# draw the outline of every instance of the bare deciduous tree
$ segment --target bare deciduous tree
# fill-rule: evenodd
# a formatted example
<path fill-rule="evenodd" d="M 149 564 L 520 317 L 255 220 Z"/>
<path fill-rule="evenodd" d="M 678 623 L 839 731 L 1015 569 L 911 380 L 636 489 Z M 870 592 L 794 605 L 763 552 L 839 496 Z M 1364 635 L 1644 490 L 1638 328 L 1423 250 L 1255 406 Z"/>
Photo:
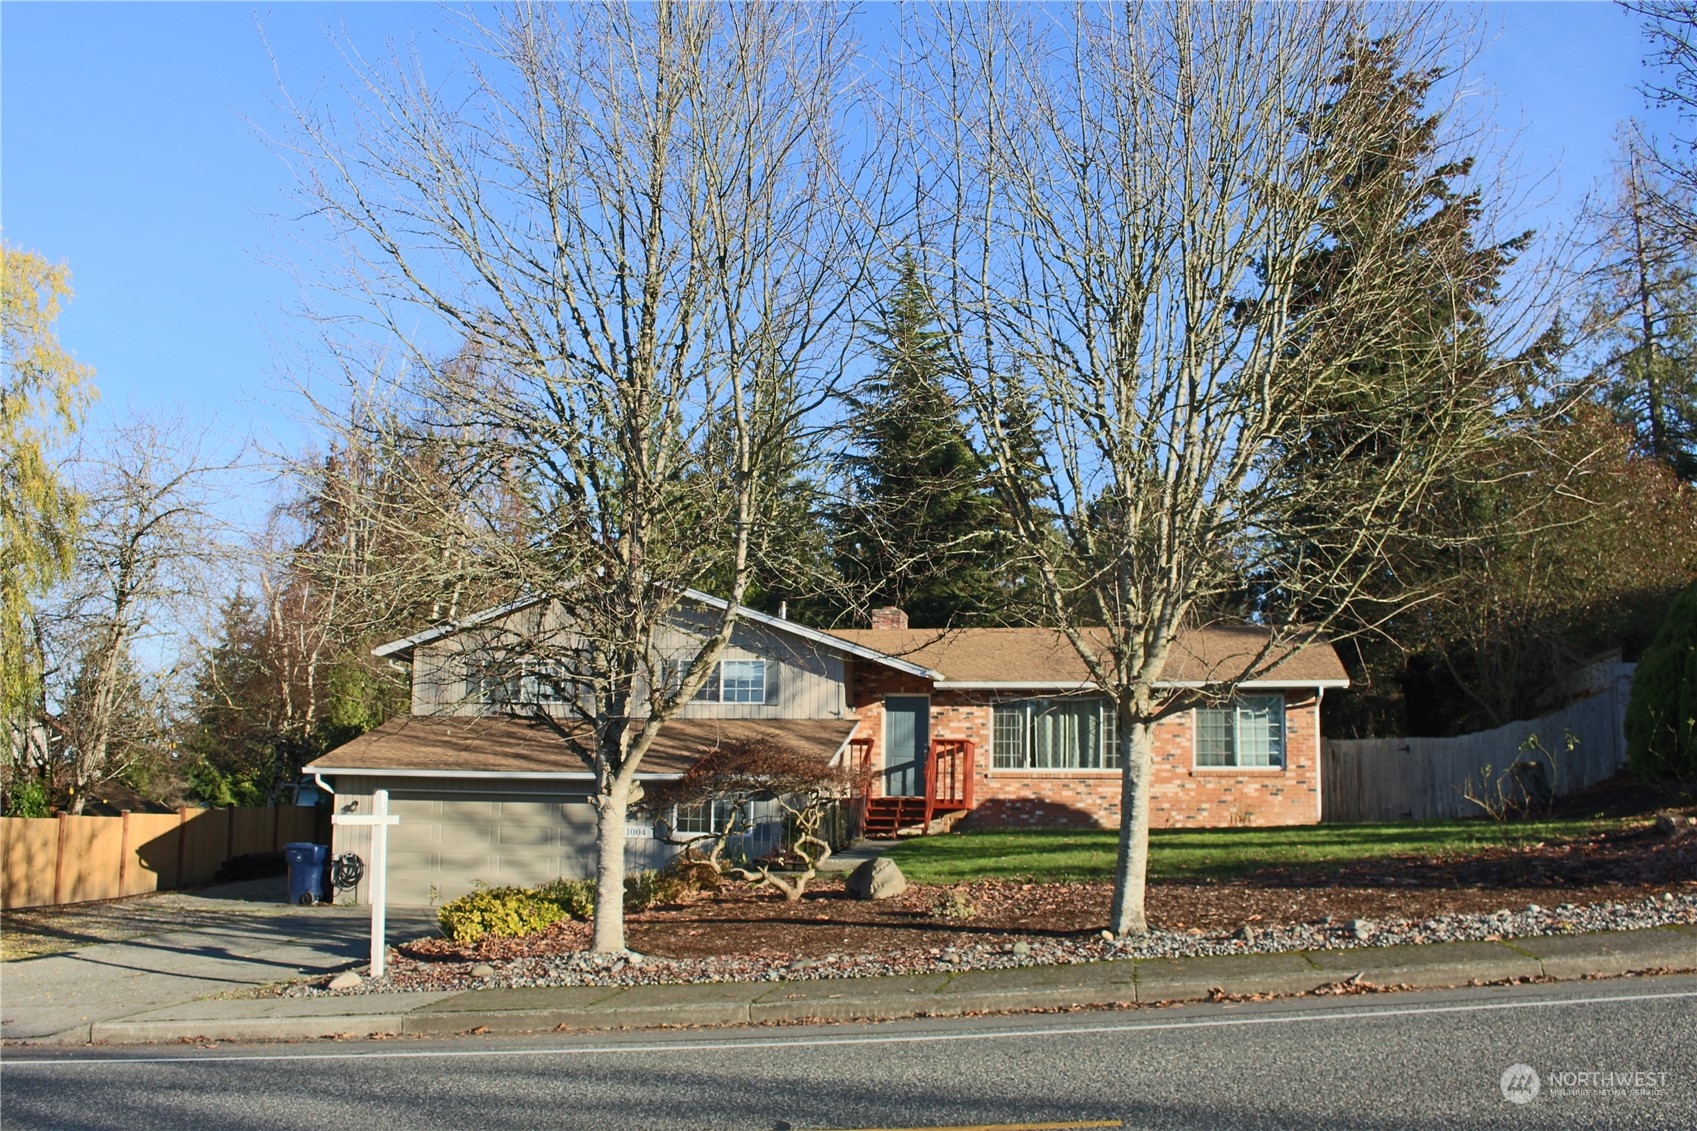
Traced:
<path fill-rule="evenodd" d="M 1642 17 L 1644 32 L 1652 51 L 1646 62 L 1655 68 L 1642 88 L 1650 102 L 1672 109 L 1688 131 L 1697 126 L 1697 0 L 1628 0 L 1622 5 Z M 1658 212 L 1657 218 L 1667 229 L 1687 240 L 1697 239 L 1697 221 L 1688 204 L 1690 196 L 1697 195 L 1697 134 L 1670 137 L 1654 154 L 1664 173 L 1683 189 L 1687 204 L 1672 201 Z"/>
<path fill-rule="evenodd" d="M 864 272 L 870 240 L 835 199 L 846 177 L 839 136 L 855 86 L 845 15 L 829 7 L 781 4 L 519 5 L 493 26 L 473 25 L 465 80 L 436 89 L 402 60 L 359 71 L 362 105 L 347 127 L 300 113 L 304 188 L 351 272 L 350 294 L 407 362 L 387 419 L 404 434 L 444 445 L 443 473 L 415 494 L 454 509 L 452 569 L 472 588 L 552 598 L 541 614 L 485 623 L 478 638 L 494 663 L 530 664 L 558 709 L 535 711 L 596 775 L 599 891 L 623 891 L 626 813 L 642 794 L 636 774 L 659 730 L 707 681 L 731 634 L 765 524 L 788 480 L 798 430 L 836 369 L 847 304 Z M 668 652 L 670 627 L 689 587 L 712 583 L 729 602 L 709 610 L 686 653 Z M 623 906 L 605 899 L 596 906 L 594 948 L 623 949 Z"/>
<path fill-rule="evenodd" d="M 1501 426 L 1499 373 L 1478 371 L 1502 329 L 1472 314 L 1498 300 L 1457 234 L 1449 263 L 1409 251 L 1408 218 L 1431 214 L 1430 185 L 1446 158 L 1441 148 L 1386 181 L 1319 283 L 1315 255 L 1342 245 L 1332 207 L 1409 123 L 1393 92 L 1343 100 L 1352 66 L 1389 45 L 1411 73 L 1441 66 L 1449 43 L 1433 8 L 1221 3 L 1032 9 L 948 7 L 919 22 L 904 94 L 923 119 L 912 135 L 931 276 L 1003 495 L 1020 525 L 1043 606 L 1032 615 L 1063 630 L 1116 710 L 1122 783 L 1120 854 L 1110 925 L 1117 934 L 1143 931 L 1154 723 L 1195 703 L 1195 694 L 1162 682 L 1183 630 L 1249 595 L 1249 612 L 1269 629 L 1264 649 L 1215 674 L 1218 691 L 1266 671 L 1370 594 L 1381 610 L 1421 598 L 1386 575 L 1390 546 L 1420 525 L 1445 481 Z M 1041 406 L 1042 451 L 1024 459 L 1005 425 L 1009 387 Z M 1336 456 L 1317 469 L 1295 458 L 1322 436 Z M 1448 309 L 1448 328 L 1413 325 L 1415 313 Z"/>
<path fill-rule="evenodd" d="M 45 708 L 58 770 L 65 775 L 72 813 L 81 813 L 89 787 L 118 777 L 138 759 L 156 753 L 165 740 L 169 711 L 182 689 L 176 683 L 190 651 L 182 635 L 192 606 L 209 591 L 212 570 L 227 557 L 212 510 L 214 480 L 220 470 L 183 439 L 182 422 L 141 421 L 84 440 L 84 453 L 70 462 L 71 476 L 87 502 L 76 540 L 72 575 L 53 595 L 43 615 L 43 635 L 50 660 Z"/>

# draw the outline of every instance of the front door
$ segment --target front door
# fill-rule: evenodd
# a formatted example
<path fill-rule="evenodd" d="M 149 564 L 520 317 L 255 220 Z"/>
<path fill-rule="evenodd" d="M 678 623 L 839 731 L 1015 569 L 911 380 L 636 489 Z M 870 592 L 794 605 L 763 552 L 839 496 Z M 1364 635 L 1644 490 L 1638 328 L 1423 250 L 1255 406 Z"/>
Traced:
<path fill-rule="evenodd" d="M 884 791 L 886 796 L 922 796 L 925 778 L 925 759 L 929 741 L 929 701 L 927 697 L 905 696 L 886 697 L 884 705 L 885 731 L 884 765 L 885 769 Z"/>

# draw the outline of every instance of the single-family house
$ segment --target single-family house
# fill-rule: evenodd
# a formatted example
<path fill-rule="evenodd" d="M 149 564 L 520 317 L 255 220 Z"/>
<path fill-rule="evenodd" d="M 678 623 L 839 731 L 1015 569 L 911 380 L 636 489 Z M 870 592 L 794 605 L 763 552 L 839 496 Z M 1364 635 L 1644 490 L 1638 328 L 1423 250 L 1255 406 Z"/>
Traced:
<path fill-rule="evenodd" d="M 848 770 L 859 781 L 870 835 L 943 821 L 981 826 L 1117 826 L 1120 783 L 1113 713 L 1062 633 L 1037 628 L 910 629 L 899 610 L 883 609 L 868 629 L 823 631 L 745 609 L 706 687 L 669 722 L 642 764 L 639 780 L 675 777 L 720 743 L 764 733 Z M 559 727 L 572 725 L 556 679 L 508 652 L 492 664 L 491 639 L 523 639 L 559 613 L 551 601 L 521 602 L 382 645 L 375 652 L 410 671 L 413 709 L 305 767 L 334 791 L 338 809 L 368 810 L 374 790 L 386 788 L 400 823 L 390 831 L 389 898 L 400 906 L 452 899 L 477 885 L 525 884 L 593 874 L 595 828 L 591 773 L 560 740 Z M 1269 671 L 1238 683 L 1230 700 L 1200 700 L 1157 724 L 1151 813 L 1155 827 L 1304 824 L 1320 820 L 1319 707 L 1325 692 L 1349 683 L 1333 647 L 1315 640 L 1284 655 Z M 1168 664 L 1164 683 L 1181 692 L 1234 681 L 1264 657 L 1268 637 L 1263 629 L 1213 627 L 1183 634 Z M 692 654 L 722 601 L 692 591 L 661 646 L 683 657 Z M 658 866 L 674 849 L 655 838 L 652 817 L 634 813 L 627 827 L 627 859 L 633 867 Z M 368 855 L 367 829 L 338 825 L 333 851 Z M 680 831 L 709 831 L 715 814 L 709 808 L 673 818 Z"/>

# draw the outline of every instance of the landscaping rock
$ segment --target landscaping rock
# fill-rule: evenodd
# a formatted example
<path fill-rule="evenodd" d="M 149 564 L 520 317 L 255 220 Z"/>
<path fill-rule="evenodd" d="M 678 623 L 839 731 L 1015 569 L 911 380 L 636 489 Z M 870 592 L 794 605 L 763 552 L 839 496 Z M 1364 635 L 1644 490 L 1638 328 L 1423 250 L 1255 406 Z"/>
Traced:
<path fill-rule="evenodd" d="M 494 966 L 487 964 L 479 964 L 472 967 L 469 972 L 472 977 L 479 978 L 490 978 L 494 976 L 496 972 Z"/>
<path fill-rule="evenodd" d="M 907 890 L 907 881 L 894 861 L 884 857 L 878 857 L 864 862 L 855 868 L 845 882 L 846 891 L 854 898 L 864 900 L 886 899 L 900 895 Z"/>
<path fill-rule="evenodd" d="M 1252 942 L 1222 933 L 1154 928 L 1144 934 L 1105 942 L 1096 931 L 1072 936 L 874 953 L 835 953 L 822 959 L 790 954 L 729 954 L 679 958 L 649 955 L 642 965 L 627 961 L 615 974 L 601 956 L 578 952 L 500 960 L 493 978 L 468 977 L 469 966 L 398 958 L 385 979 L 337 982 L 355 994 L 482 988 L 491 984 L 516 988 L 551 986 L 625 986 L 707 982 L 781 982 L 1071 964 L 1116 959 L 1182 958 L 1214 955 L 1320 951 L 1430 943 L 1571 935 L 1610 930 L 1640 930 L 1670 925 L 1697 926 L 1697 891 L 1685 893 L 1655 893 L 1629 902 L 1568 903 L 1539 910 L 1443 913 L 1416 920 L 1331 918 L 1329 923 L 1256 923 Z M 310 997 L 325 993 L 322 984 L 299 983 L 284 990 L 285 997 Z"/>
<path fill-rule="evenodd" d="M 1256 928 L 1246 923 L 1240 926 L 1232 938 L 1245 943 L 1252 943 L 1256 940 L 1257 934 Z"/>
<path fill-rule="evenodd" d="M 336 975 L 328 984 L 329 990 L 343 990 L 356 988 L 360 986 L 362 982 L 360 975 L 350 970 Z"/>

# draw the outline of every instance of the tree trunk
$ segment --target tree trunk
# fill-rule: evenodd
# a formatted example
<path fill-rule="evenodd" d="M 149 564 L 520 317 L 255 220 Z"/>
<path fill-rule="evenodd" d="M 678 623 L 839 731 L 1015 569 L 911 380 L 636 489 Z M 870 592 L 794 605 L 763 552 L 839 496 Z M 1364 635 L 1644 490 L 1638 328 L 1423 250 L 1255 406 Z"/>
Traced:
<path fill-rule="evenodd" d="M 1153 769 L 1152 742 L 1153 726 L 1148 720 L 1138 719 L 1128 726 L 1122 725 L 1121 751 L 1122 769 L 1121 815 L 1118 860 L 1109 927 L 1116 936 L 1146 933 L 1145 899 L 1149 840 L 1150 791 Z"/>
<path fill-rule="evenodd" d="M 1673 455 L 1666 431 L 1662 399 L 1655 367 L 1656 329 L 1651 307 L 1651 284 L 1641 201 L 1637 154 L 1635 150 L 1631 159 L 1632 222 L 1638 311 L 1641 339 L 1639 354 L 1642 380 L 1645 388 L 1651 450 L 1654 458 L 1671 464 Z"/>
<path fill-rule="evenodd" d="M 626 950 L 623 908 L 626 869 L 625 864 L 626 825 L 629 797 L 629 784 L 615 778 L 606 791 L 592 799 L 598 812 L 596 893 L 592 949 L 597 953 L 621 952 Z"/>

